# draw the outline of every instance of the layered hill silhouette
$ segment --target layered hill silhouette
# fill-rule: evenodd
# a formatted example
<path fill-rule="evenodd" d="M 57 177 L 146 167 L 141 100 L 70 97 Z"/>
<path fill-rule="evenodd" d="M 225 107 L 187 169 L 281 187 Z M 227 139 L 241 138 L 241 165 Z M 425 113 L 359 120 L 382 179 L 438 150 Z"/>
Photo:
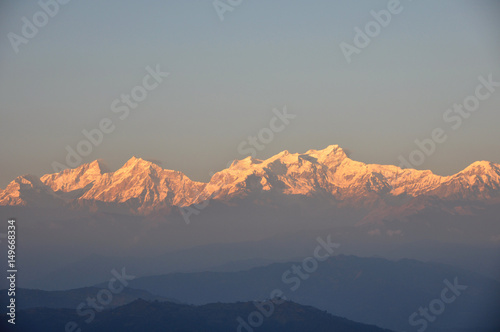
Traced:
<path fill-rule="evenodd" d="M 479 331 L 486 331 L 500 327 L 496 309 L 499 302 L 500 282 L 448 265 L 421 262 L 407 259 L 392 261 L 380 258 L 368 258 L 340 255 L 319 263 L 317 270 L 308 274 L 301 262 L 289 263 L 277 263 L 244 271 L 232 272 L 175 273 L 164 275 L 137 278 L 129 283 L 131 287 L 167 297 L 175 298 L 183 302 L 197 305 L 216 302 L 229 302 L 266 299 L 272 290 L 278 289 L 282 290 L 287 299 L 300 303 L 310 305 L 337 315 L 360 322 L 400 331 L 416 331 L 409 323 L 409 316 L 421 308 L 428 307 L 431 301 L 441 297 L 444 288 L 454 285 L 461 285 L 456 290 L 459 294 L 452 303 L 446 305 L 445 311 L 436 321 L 429 325 L 427 331 L 458 331 L 463 328 Z M 295 267 L 300 267 L 301 272 L 292 273 Z"/>
<path fill-rule="evenodd" d="M 247 301 L 267 302 L 272 291 L 280 289 L 282 298 L 314 307 L 353 321 L 399 331 L 416 331 L 422 325 L 409 322 L 409 316 L 443 297 L 443 288 L 446 296 L 454 301 L 447 301 L 445 310 L 433 321 L 428 324 L 426 331 L 496 331 L 500 325 L 497 313 L 500 283 L 480 275 L 447 265 L 421 262 L 407 259 L 395 261 L 378 258 L 368 258 L 340 255 L 319 263 L 316 271 L 308 272 L 302 268 L 300 273 L 292 273 L 302 262 L 277 263 L 244 271 L 220 272 L 173 273 L 164 275 L 139 277 L 134 280 L 106 306 L 106 310 L 97 314 L 94 322 L 83 330 L 99 331 L 105 326 L 114 331 L 118 322 L 140 329 L 140 322 L 151 322 L 153 331 L 158 327 L 176 327 L 184 331 L 200 331 L 209 327 L 219 332 L 231 327 L 237 317 L 246 318 L 257 307 Z M 17 294 L 19 326 L 28 327 L 37 325 L 48 330 L 57 330 L 57 326 L 68 321 L 82 322 L 85 317 L 76 315 L 76 307 L 88 298 L 95 298 L 101 289 L 106 289 L 108 282 L 91 287 L 59 291 L 44 291 L 29 289 L 18 289 Z M 351 324 L 362 331 L 378 331 L 375 327 L 360 326 L 337 319 L 317 310 L 289 303 L 283 306 L 277 305 L 276 317 L 269 320 L 269 325 L 263 325 L 264 330 L 271 327 L 277 331 L 294 326 L 300 331 L 322 331 L 324 323 L 348 332 Z M 202 325 L 181 325 L 182 317 Z M 0 297 L 0 302 L 5 304 L 8 299 L 6 293 Z M 124 305 L 129 305 L 130 317 L 124 314 Z M 151 317 L 148 309 L 165 318 Z M 218 321 L 229 325 L 216 325 Z M 311 330 L 304 329 L 309 323 Z M 171 299 L 176 298 L 175 305 Z M 239 302 L 235 304 L 220 304 Z"/>
<path fill-rule="evenodd" d="M 35 289 L 31 289 L 17 288 L 16 293 L 17 304 L 16 308 L 19 310 L 33 308 L 46 308 L 59 309 L 68 308 L 75 309 L 81 302 L 85 302 L 88 297 L 95 297 L 102 288 L 94 287 L 84 287 L 82 288 L 59 291 L 47 291 Z M 177 300 L 153 295 L 147 291 L 135 289 L 128 287 L 113 296 L 113 300 L 106 306 L 109 308 L 118 307 L 132 302 L 138 299 L 142 299 L 148 301 L 168 301 L 174 303 L 180 303 Z M 3 290 L 0 294 L 0 302 L 3 306 L 8 307 L 10 299 L 7 295 L 7 290 Z"/>
<path fill-rule="evenodd" d="M 5 315 L 1 315 L 0 330 L 5 331 L 29 331 L 33 332 L 64 331 L 67 323 L 74 322 L 84 330 L 96 332 L 122 331 L 137 332 L 147 331 L 152 332 L 232 332 L 236 331 L 247 332 L 257 331 L 268 332 L 328 332 L 332 331 L 347 332 L 391 332 L 387 330 L 337 317 L 309 306 L 305 306 L 290 302 L 279 303 L 273 302 L 274 308 L 272 314 L 262 320 L 261 324 L 254 328 L 247 324 L 248 328 L 243 327 L 236 319 L 241 318 L 244 322 L 250 314 L 257 310 L 252 302 L 233 303 L 229 304 L 219 303 L 200 306 L 193 306 L 164 302 L 150 302 L 140 299 L 126 305 L 97 313 L 94 319 L 88 323 L 84 322 L 74 309 L 51 309 L 39 308 L 20 311 L 17 315 L 15 328 L 8 323 Z"/>

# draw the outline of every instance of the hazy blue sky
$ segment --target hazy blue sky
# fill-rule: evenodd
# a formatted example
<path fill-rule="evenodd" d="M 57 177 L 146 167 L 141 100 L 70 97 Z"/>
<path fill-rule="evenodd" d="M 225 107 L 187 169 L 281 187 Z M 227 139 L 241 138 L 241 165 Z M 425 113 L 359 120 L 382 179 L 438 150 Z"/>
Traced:
<path fill-rule="evenodd" d="M 286 109 L 297 117 L 257 154 L 256 158 L 266 158 L 285 149 L 296 153 L 337 143 L 350 151 L 353 159 L 372 163 L 397 164 L 399 154 L 407 157 L 416 147 L 414 140 L 430 137 L 433 128 L 442 127 L 449 137 L 419 168 L 445 175 L 456 172 L 476 160 L 500 161 L 500 88 L 480 104 L 479 108 L 455 131 L 442 118 L 447 109 L 475 92 L 479 76 L 492 74 L 494 80 L 500 82 L 500 6 L 497 1 L 401 1 L 403 10 L 348 64 L 339 46 L 341 42 L 353 43 L 356 27 L 364 28 L 373 18 L 369 11 L 386 9 L 388 1 L 351 1 L 245 0 L 220 20 L 210 0 L 194 1 L 73 0 L 59 8 L 59 12 L 15 53 L 7 36 L 9 31 L 22 36 L 23 15 L 31 21 L 40 8 L 35 1 L 7 0 L 0 5 L 0 122 L 1 189 L 16 176 L 28 173 L 40 175 L 52 172 L 52 162 L 65 162 L 67 144 L 74 148 L 84 137 L 81 130 L 97 128 L 101 119 L 110 118 L 115 127 L 83 162 L 104 158 L 112 168 L 118 168 L 133 155 L 162 161 L 162 167 L 182 171 L 195 180 L 209 180 L 209 172 L 223 169 L 228 160 L 245 158 L 238 151 L 239 144 L 269 125 L 273 108 Z M 124 120 L 110 110 L 112 102 L 142 82 L 147 66 L 157 66 L 171 74 Z"/>

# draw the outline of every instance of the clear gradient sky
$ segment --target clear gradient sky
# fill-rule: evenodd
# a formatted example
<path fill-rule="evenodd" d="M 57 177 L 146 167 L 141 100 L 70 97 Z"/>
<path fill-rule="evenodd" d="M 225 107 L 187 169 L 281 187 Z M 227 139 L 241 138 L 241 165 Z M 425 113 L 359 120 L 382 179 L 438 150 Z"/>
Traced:
<path fill-rule="evenodd" d="M 245 0 L 220 20 L 210 0 L 196 1 L 73 0 L 60 8 L 57 14 L 15 53 L 7 36 L 10 31 L 21 36 L 24 15 L 30 20 L 40 9 L 36 1 L 6 0 L 0 7 L 0 189 L 19 175 L 52 173 L 52 161 L 64 162 L 67 144 L 73 148 L 83 139 L 82 130 L 97 128 L 101 119 L 110 118 L 117 127 L 82 161 L 89 162 L 102 157 L 114 170 L 133 156 L 162 161 L 162 167 L 182 171 L 194 180 L 208 181 L 210 172 L 224 168 L 228 160 L 245 158 L 236 149 L 240 143 L 269 125 L 274 108 L 286 108 L 297 117 L 256 155 L 262 159 L 282 151 L 301 152 L 337 144 L 349 150 L 353 159 L 369 163 L 398 164 L 398 155 L 408 156 L 416 147 L 414 140 L 430 137 L 433 128 L 442 127 L 450 137 L 418 168 L 445 175 L 457 172 L 476 160 L 488 160 L 500 163 L 500 87 L 455 131 L 443 119 L 444 111 L 474 93 L 480 74 L 500 82 L 500 5 L 498 1 L 428 0 L 401 0 L 403 10 L 348 64 L 339 46 L 341 42 L 353 43 L 355 27 L 363 28 L 372 18 L 369 11 L 386 9 L 388 1 L 353 1 Z M 113 101 L 142 82 L 147 67 L 157 65 L 171 74 L 123 121 L 109 108 Z"/>

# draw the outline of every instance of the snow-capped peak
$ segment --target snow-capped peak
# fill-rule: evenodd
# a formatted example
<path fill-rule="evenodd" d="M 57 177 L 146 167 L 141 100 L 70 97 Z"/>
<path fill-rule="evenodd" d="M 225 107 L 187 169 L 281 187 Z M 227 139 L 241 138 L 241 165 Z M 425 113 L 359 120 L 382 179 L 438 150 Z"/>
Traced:
<path fill-rule="evenodd" d="M 305 153 L 318 158 L 334 155 L 338 156 L 340 158 L 346 158 L 347 156 L 345 152 L 340 146 L 336 145 L 330 145 L 325 148 L 326 149 L 318 150 L 311 149 Z"/>
<path fill-rule="evenodd" d="M 67 169 L 58 173 L 48 174 L 41 177 L 40 180 L 54 191 L 59 191 L 68 192 L 81 189 L 101 178 L 102 175 L 110 171 L 102 160 L 96 160 L 90 163 L 82 165 L 74 169 Z"/>

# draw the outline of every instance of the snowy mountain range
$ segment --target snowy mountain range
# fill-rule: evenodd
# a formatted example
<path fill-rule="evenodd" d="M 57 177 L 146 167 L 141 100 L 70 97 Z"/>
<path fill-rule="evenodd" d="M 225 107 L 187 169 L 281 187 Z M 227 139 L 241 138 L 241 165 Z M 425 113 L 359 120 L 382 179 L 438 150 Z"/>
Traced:
<path fill-rule="evenodd" d="M 197 182 L 190 179 L 182 172 L 164 169 L 153 162 L 134 157 L 113 173 L 99 160 L 57 173 L 44 175 L 40 178 L 32 175 L 19 176 L 4 189 L 0 189 L 0 205 L 50 208 L 63 207 L 96 211 L 101 209 L 118 208 L 132 214 L 169 213 L 174 207 L 185 207 L 211 200 L 229 204 L 240 199 L 262 200 L 261 204 L 273 204 L 301 198 L 320 201 L 333 207 L 364 209 L 369 211 L 367 219 L 378 219 L 393 215 L 407 215 L 432 206 L 451 214 L 473 214 L 485 204 L 500 204 L 500 164 L 484 161 L 476 162 L 457 174 L 449 176 L 439 176 L 427 170 L 404 169 L 391 165 L 367 164 L 350 159 L 341 147 L 332 145 L 322 150 L 310 150 L 305 153 L 291 153 L 284 151 L 266 160 L 261 160 L 250 157 L 234 161 L 230 167 L 214 174 L 208 183 Z"/>

